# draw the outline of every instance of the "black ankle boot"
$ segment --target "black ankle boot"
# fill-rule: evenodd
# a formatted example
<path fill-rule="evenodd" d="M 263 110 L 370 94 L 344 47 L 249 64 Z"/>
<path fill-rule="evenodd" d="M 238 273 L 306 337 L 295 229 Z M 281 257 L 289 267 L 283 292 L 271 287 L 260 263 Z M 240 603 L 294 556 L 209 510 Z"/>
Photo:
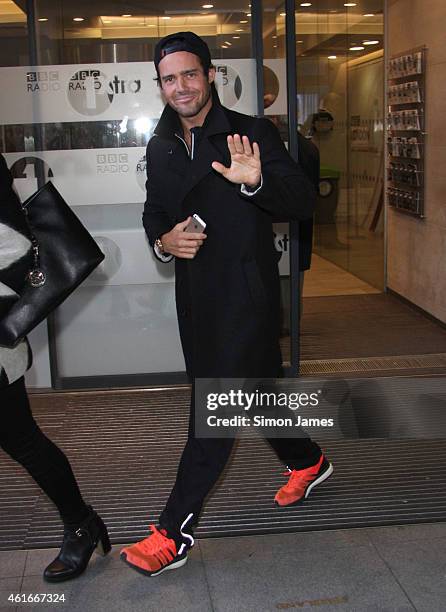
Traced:
<path fill-rule="evenodd" d="M 111 547 L 107 530 L 105 525 L 97 513 L 89 505 L 90 513 L 84 521 L 78 525 L 65 525 L 63 540 L 60 552 L 54 561 L 45 569 L 43 577 L 48 582 L 60 582 L 74 578 L 84 572 L 94 551 L 104 556 L 111 550 Z"/>

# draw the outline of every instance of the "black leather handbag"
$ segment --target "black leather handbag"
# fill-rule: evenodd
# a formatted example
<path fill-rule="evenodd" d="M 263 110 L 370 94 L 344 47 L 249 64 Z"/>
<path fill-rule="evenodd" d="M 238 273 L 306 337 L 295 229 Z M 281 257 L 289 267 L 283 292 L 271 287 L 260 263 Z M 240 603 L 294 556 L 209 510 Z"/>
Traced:
<path fill-rule="evenodd" d="M 52 183 L 48 182 L 22 205 L 28 222 L 33 249 L 33 268 L 28 274 L 19 298 L 0 321 L 0 345 L 12 348 L 19 342 L 71 294 L 100 263 L 104 259 L 104 255 L 88 231 L 65 201 Z"/>

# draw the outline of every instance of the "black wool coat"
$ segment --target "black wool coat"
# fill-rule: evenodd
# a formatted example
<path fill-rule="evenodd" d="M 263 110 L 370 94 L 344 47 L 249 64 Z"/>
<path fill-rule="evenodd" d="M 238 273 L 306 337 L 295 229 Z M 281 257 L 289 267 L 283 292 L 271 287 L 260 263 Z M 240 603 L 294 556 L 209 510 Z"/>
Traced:
<path fill-rule="evenodd" d="M 275 377 L 280 375 L 281 361 L 279 342 L 280 298 L 279 276 L 272 227 L 273 221 L 303 220 L 312 217 L 315 200 L 315 189 L 299 165 L 293 161 L 283 144 L 276 128 L 269 120 L 252 117 L 229 110 L 221 105 L 217 95 L 213 91 L 213 104 L 202 127 L 191 158 L 184 142 L 178 136 L 183 134 L 178 115 L 167 105 L 147 147 L 147 200 L 144 207 L 143 222 L 150 244 L 179 222 L 196 212 L 206 223 L 207 238 L 193 260 L 175 258 L 176 302 L 180 334 L 189 377 Z M 229 182 L 210 167 L 214 160 L 230 166 L 230 156 L 227 145 L 227 135 L 236 133 L 247 136 L 259 144 L 262 167 L 262 187 L 253 195 L 243 195 L 240 186 Z"/>

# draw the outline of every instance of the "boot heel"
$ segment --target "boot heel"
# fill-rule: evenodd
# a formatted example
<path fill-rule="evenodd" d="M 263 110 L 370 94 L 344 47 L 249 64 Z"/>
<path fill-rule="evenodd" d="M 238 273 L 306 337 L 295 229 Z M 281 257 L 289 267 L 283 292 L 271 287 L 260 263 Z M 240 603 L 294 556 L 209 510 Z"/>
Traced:
<path fill-rule="evenodd" d="M 104 528 L 100 535 L 98 543 L 96 549 L 95 549 L 97 554 L 101 556 L 106 556 L 111 550 L 111 545 L 108 533 L 104 525 Z"/>

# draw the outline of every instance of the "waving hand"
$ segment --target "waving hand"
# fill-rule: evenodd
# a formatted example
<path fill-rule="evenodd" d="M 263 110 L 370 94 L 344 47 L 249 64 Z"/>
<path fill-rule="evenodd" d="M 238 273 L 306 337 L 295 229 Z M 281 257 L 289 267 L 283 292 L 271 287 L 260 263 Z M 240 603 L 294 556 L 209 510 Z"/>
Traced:
<path fill-rule="evenodd" d="M 228 147 L 231 157 L 231 164 L 229 168 L 216 161 L 212 162 L 212 168 L 230 181 L 237 184 L 244 184 L 250 187 L 255 187 L 260 183 L 261 177 L 261 170 L 260 151 L 257 143 L 253 141 L 252 148 L 248 136 L 240 137 L 239 133 L 233 136 L 228 135 L 227 139 Z"/>

